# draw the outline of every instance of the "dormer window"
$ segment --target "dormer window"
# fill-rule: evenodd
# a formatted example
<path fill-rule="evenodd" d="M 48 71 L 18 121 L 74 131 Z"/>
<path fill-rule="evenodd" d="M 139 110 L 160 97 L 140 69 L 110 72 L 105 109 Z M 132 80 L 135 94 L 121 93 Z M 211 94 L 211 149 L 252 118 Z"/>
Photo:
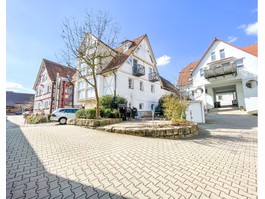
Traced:
<path fill-rule="evenodd" d="M 192 81 L 192 77 L 188 77 L 187 81 L 189 82 Z"/>
<path fill-rule="evenodd" d="M 129 42 L 128 44 L 127 42 L 125 45 L 124 43 L 123 50 L 124 52 L 128 50 L 130 46 Z"/>
<path fill-rule="evenodd" d="M 189 71 L 192 72 L 193 70 L 193 68 L 190 68 Z"/>

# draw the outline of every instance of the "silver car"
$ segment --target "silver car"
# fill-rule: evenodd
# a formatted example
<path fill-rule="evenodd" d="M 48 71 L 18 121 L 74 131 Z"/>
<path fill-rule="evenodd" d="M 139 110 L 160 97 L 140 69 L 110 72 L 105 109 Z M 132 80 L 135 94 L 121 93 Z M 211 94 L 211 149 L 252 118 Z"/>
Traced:
<path fill-rule="evenodd" d="M 75 119 L 75 115 L 76 111 L 80 110 L 77 108 L 59 108 L 52 112 L 52 114 L 50 118 L 51 121 L 57 121 L 61 124 L 65 124 L 67 123 L 67 119 Z"/>

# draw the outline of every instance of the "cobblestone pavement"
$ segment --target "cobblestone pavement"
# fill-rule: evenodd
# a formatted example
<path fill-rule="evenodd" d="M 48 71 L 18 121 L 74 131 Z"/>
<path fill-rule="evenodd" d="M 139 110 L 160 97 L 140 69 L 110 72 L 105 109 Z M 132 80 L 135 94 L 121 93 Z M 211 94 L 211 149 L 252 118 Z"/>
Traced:
<path fill-rule="evenodd" d="M 230 129 L 222 130 L 216 130 L 211 126 L 211 131 L 207 131 L 207 124 L 203 125 L 199 136 L 191 139 L 174 140 L 156 139 L 109 133 L 75 126 L 50 124 L 46 125 L 18 125 L 11 122 L 15 119 L 11 117 L 7 123 L 6 139 L 7 143 L 6 162 L 6 198 L 137 198 L 141 199 L 148 198 L 154 199 L 159 198 L 234 198 L 257 198 L 257 131 L 255 127 L 251 128 L 234 130 Z M 215 116 L 210 119 L 212 124 Z"/>

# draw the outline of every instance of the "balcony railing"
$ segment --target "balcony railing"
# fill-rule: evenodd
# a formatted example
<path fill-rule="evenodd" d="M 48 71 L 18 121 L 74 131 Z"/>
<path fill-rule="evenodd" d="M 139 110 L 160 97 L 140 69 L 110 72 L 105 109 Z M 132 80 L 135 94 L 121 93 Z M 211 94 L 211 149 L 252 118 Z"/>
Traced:
<path fill-rule="evenodd" d="M 209 68 L 204 70 L 204 75 L 206 79 L 215 77 L 228 75 L 231 74 L 236 76 L 237 74 L 237 70 L 236 65 L 234 61 L 235 60 L 232 60 L 228 62 L 218 63 L 214 65 L 210 65 Z"/>
<path fill-rule="evenodd" d="M 145 75 L 145 67 L 139 64 L 138 65 L 134 65 L 132 69 L 133 71 L 133 75 L 138 77 L 141 76 Z"/>
<path fill-rule="evenodd" d="M 149 80 L 150 82 L 154 82 L 159 81 L 159 75 L 155 72 L 153 72 L 149 74 Z"/>

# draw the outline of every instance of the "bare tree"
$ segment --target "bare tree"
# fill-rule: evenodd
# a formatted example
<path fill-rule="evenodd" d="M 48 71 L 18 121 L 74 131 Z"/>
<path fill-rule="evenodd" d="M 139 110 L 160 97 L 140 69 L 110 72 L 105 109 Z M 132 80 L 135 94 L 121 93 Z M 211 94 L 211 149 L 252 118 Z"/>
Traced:
<path fill-rule="evenodd" d="M 95 13 L 92 11 L 85 11 L 85 19 L 83 23 L 79 23 L 74 17 L 70 20 L 66 18 L 63 23 L 62 28 L 62 36 L 65 46 L 65 50 L 62 50 L 62 58 L 66 65 L 75 69 L 77 75 L 76 79 L 81 79 L 88 83 L 94 89 L 96 102 L 96 116 L 100 118 L 100 112 L 99 97 L 97 79 L 97 74 L 108 65 L 112 59 L 118 54 L 114 49 L 120 28 L 118 24 L 114 22 L 107 12 L 99 11 Z"/>

